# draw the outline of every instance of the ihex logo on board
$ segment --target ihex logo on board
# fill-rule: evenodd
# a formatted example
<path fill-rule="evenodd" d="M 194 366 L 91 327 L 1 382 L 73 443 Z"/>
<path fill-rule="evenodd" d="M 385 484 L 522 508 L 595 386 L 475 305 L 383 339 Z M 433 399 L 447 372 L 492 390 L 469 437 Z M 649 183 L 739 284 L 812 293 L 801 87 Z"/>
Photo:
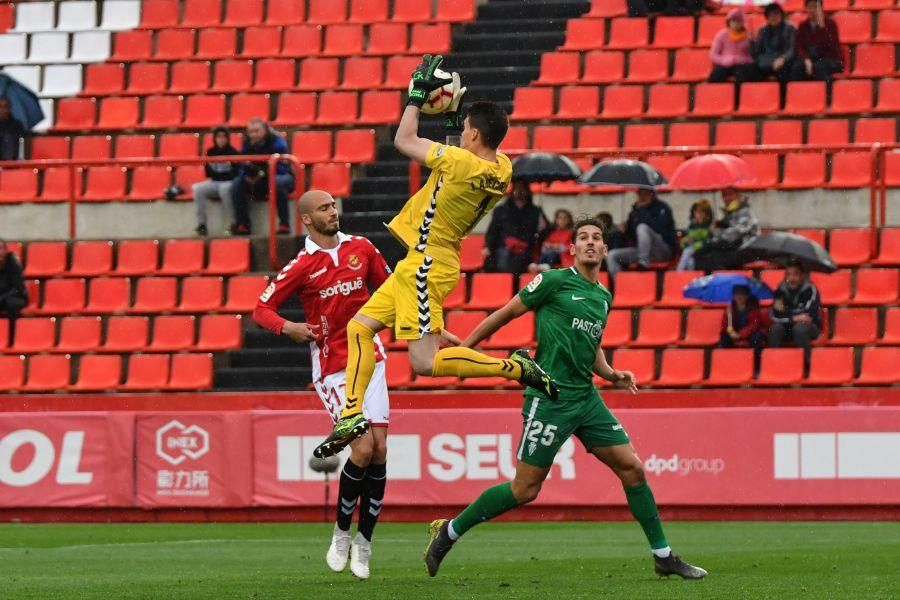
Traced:
<path fill-rule="evenodd" d="M 178 420 L 173 420 L 158 429 L 156 433 L 156 451 L 158 455 L 172 465 L 179 465 L 187 459 L 196 459 L 206 454 L 209 450 L 209 433 L 204 429 L 196 425 L 186 426 Z"/>

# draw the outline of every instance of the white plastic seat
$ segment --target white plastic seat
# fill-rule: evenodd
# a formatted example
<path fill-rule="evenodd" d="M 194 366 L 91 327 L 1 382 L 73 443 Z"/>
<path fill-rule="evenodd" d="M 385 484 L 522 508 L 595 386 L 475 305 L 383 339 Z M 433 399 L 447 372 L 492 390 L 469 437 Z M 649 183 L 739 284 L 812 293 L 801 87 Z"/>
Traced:
<path fill-rule="evenodd" d="M 133 29 L 139 26 L 140 18 L 140 0 L 106 0 L 102 5 L 102 20 L 100 30 L 117 31 Z"/>
<path fill-rule="evenodd" d="M 32 2 L 28 3 L 18 3 L 15 10 L 16 20 L 14 30 L 19 32 L 49 31 L 55 29 L 55 8 L 53 2 Z"/>
<path fill-rule="evenodd" d="M 95 2 L 79 0 L 78 1 L 70 0 L 59 3 L 59 12 L 56 30 L 70 32 L 91 30 L 96 29 L 97 23 L 97 6 Z"/>
<path fill-rule="evenodd" d="M 35 33 L 30 35 L 30 49 L 28 61 L 32 63 L 46 63 L 67 62 L 69 54 L 69 34 L 61 32 L 51 32 L 49 33 Z"/>
<path fill-rule="evenodd" d="M 41 133 L 48 131 L 53 126 L 54 120 L 54 99 L 39 99 L 39 103 L 46 117 L 32 129 L 32 132 Z"/>
<path fill-rule="evenodd" d="M 77 32 L 73 34 L 73 44 L 71 60 L 75 62 L 85 63 L 102 62 L 109 58 L 111 51 L 111 34 L 107 31 L 90 31 L 86 32 Z"/>
<path fill-rule="evenodd" d="M 72 64 L 70 65 L 47 65 L 44 69 L 44 84 L 40 92 L 40 97 L 56 97 L 75 96 L 82 90 L 82 65 L 78 64 Z"/>
<path fill-rule="evenodd" d="M 11 64 L 27 62 L 27 36 L 24 34 L 0 34 L 0 55 L 4 64 Z"/>
<path fill-rule="evenodd" d="M 37 93 L 40 88 L 41 70 L 40 66 L 24 66 L 7 66 L 2 71 L 26 87 Z"/>

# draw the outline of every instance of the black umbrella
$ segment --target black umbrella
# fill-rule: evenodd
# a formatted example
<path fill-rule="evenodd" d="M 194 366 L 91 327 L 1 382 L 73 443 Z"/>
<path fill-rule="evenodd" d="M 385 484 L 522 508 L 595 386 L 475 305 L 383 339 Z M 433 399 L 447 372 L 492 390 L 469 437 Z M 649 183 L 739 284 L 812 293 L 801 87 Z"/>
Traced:
<path fill-rule="evenodd" d="M 819 244 L 804 237 L 794 234 L 782 232 L 773 232 L 766 235 L 760 236 L 742 246 L 739 250 L 740 256 L 744 262 L 752 262 L 758 260 L 768 260 L 783 265 L 793 261 L 797 261 L 811 270 L 828 273 L 834 272 L 838 269 L 827 251 Z"/>
<path fill-rule="evenodd" d="M 20 122 L 26 130 L 30 130 L 38 123 L 44 119 L 44 114 L 35 93 L 7 74 L 0 72 L 0 96 L 4 96 L 10 101 L 12 116 Z"/>
<path fill-rule="evenodd" d="M 528 182 L 546 182 L 576 180 L 581 176 L 581 170 L 573 161 L 566 157 L 558 154 L 545 152 L 538 152 L 522 155 L 512 161 L 513 179 Z"/>
<path fill-rule="evenodd" d="M 620 159 L 600 162 L 582 176 L 581 182 L 588 185 L 604 186 L 602 185 L 650 189 L 665 185 L 668 181 L 654 167 L 644 162 L 625 159 Z"/>

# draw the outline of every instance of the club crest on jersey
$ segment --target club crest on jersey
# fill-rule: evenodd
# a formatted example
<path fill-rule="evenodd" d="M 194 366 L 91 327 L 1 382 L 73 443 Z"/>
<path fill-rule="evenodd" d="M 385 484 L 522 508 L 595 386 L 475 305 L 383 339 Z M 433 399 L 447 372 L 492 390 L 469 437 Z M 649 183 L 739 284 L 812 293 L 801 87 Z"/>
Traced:
<path fill-rule="evenodd" d="M 540 284 L 542 280 L 542 274 L 538 274 L 527 286 L 528 292 L 533 292 Z"/>
<path fill-rule="evenodd" d="M 362 264 L 358 257 L 354 254 L 349 254 L 347 266 L 352 270 L 357 270 L 361 268 Z"/>

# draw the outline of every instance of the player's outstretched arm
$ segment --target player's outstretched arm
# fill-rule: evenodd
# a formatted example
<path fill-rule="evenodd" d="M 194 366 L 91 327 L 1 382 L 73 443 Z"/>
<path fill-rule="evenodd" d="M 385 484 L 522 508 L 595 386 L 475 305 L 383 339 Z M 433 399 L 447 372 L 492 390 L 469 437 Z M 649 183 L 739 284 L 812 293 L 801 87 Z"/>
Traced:
<path fill-rule="evenodd" d="M 394 144 L 397 150 L 409 158 L 418 162 L 424 165 L 429 150 L 434 142 L 426 138 L 422 138 L 418 136 L 419 115 L 421 110 L 416 106 L 411 104 L 406 106 L 404 111 L 394 139 Z"/>
<path fill-rule="evenodd" d="M 515 295 L 506 305 L 494 312 L 482 321 L 469 335 L 463 342 L 461 346 L 473 348 L 496 332 L 499 329 L 510 321 L 520 316 L 529 310 L 518 295 Z"/>
<path fill-rule="evenodd" d="M 636 394 L 638 390 L 635 377 L 633 373 L 629 371 L 620 371 L 616 370 L 609 364 L 603 351 L 598 343 L 593 370 L 600 377 L 612 383 L 616 388 L 628 390 L 631 394 Z"/>

